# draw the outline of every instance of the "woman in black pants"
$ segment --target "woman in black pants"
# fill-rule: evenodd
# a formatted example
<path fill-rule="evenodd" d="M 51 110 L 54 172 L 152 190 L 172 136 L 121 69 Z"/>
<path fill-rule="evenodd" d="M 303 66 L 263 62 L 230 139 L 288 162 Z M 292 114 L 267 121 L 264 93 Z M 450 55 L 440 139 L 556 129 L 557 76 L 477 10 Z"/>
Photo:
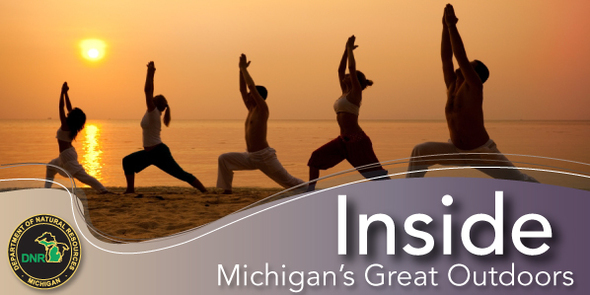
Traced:
<path fill-rule="evenodd" d="M 123 167 L 127 183 L 127 188 L 125 193 L 135 193 L 134 186 L 135 173 L 138 173 L 149 166 L 154 165 L 169 174 L 187 183 L 204 193 L 208 191 L 196 177 L 182 169 L 176 162 L 172 156 L 168 147 L 162 142 L 160 137 L 161 125 L 161 115 L 165 110 L 164 119 L 164 123 L 167 127 L 171 121 L 170 112 L 170 108 L 165 97 L 161 95 L 154 96 L 154 82 L 155 66 L 153 61 L 148 63 L 148 67 L 145 88 L 145 93 L 147 110 L 141 122 L 143 134 L 143 144 L 144 150 L 133 153 L 123 158 Z"/>

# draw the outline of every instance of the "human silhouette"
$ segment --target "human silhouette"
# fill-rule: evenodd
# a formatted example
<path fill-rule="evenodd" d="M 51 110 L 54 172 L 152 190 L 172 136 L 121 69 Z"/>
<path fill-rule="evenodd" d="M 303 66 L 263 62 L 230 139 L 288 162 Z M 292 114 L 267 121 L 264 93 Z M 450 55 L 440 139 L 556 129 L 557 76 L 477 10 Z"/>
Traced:
<path fill-rule="evenodd" d="M 245 124 L 245 136 L 247 148 L 247 152 L 237 152 L 225 153 L 219 156 L 218 161 L 218 172 L 217 187 L 223 189 L 226 194 L 232 193 L 233 171 L 242 170 L 260 170 L 277 183 L 285 188 L 292 187 L 304 183 L 303 180 L 296 178 L 289 174 L 279 161 L 276 155 L 276 151 L 270 147 L 267 141 L 267 129 L 269 114 L 269 108 L 266 102 L 267 95 L 267 91 L 264 86 L 256 85 L 248 71 L 248 67 L 251 63 L 243 53 L 239 60 L 239 82 L 240 92 L 248 113 Z"/>
<path fill-rule="evenodd" d="M 143 143 L 143 150 L 131 154 L 123 158 L 123 167 L 127 184 L 127 188 L 125 193 L 134 193 L 135 174 L 140 172 L 149 166 L 154 165 L 170 175 L 188 183 L 203 193 L 208 192 L 203 185 L 195 176 L 183 170 L 174 159 L 167 145 L 163 143 L 160 136 L 161 130 L 161 118 L 162 112 L 165 112 L 163 120 L 165 125 L 168 126 L 171 120 L 170 107 L 166 98 L 162 95 L 154 96 L 154 77 L 156 69 L 153 60 L 147 64 L 147 76 L 144 90 L 147 109 L 142 119 L 141 123 Z"/>
<path fill-rule="evenodd" d="M 50 161 L 49 164 L 63 168 L 72 176 L 81 182 L 90 186 L 100 193 L 108 193 L 108 191 L 98 180 L 87 173 L 83 167 L 78 161 L 78 156 L 72 142 L 84 127 L 86 120 L 86 115 L 80 108 L 72 108 L 68 93 L 69 89 L 67 82 L 64 82 L 61 91 L 59 105 L 59 113 L 61 125 L 57 132 L 56 136 L 60 153 L 58 157 Z M 46 171 L 46 179 L 48 180 L 45 184 L 45 188 L 51 188 L 53 179 L 57 173 L 65 177 L 69 177 L 61 170 L 51 166 L 47 166 Z M 67 115 L 65 110 L 67 108 Z"/>
<path fill-rule="evenodd" d="M 362 100 L 362 91 L 368 86 L 372 85 L 373 81 L 367 79 L 362 72 L 357 70 L 353 50 L 358 47 L 355 43 L 355 36 L 353 35 L 347 39 L 345 50 L 338 68 L 338 76 L 342 94 L 336 101 L 334 105 L 334 109 L 337 121 L 340 128 L 340 135 L 336 138 L 322 146 L 313 152 L 308 162 L 309 170 L 309 177 L 310 181 L 318 178 L 320 174 L 320 170 L 325 170 L 331 168 L 346 159 L 353 167 L 357 168 L 362 175 L 367 178 L 386 175 L 387 171 L 382 168 L 374 152 L 371 140 L 361 128 L 358 121 L 359 112 Z M 308 190 L 314 190 L 316 182 L 311 182 Z M 372 164 L 376 164 L 366 168 L 359 167 Z M 349 74 L 345 73 L 348 64 Z"/>
<path fill-rule="evenodd" d="M 414 147 L 409 165 L 407 177 L 424 177 L 428 167 L 436 164 L 449 165 L 503 166 L 503 168 L 484 168 L 478 169 L 494 178 L 518 180 L 537 182 L 535 179 L 517 170 L 513 165 L 497 148 L 495 142 L 491 140 L 484 126 L 483 109 L 483 85 L 489 76 L 489 70 L 480 60 L 469 61 L 460 35 L 456 25 L 458 21 L 452 5 L 448 4 L 444 10 L 441 49 L 444 79 L 447 90 L 447 101 L 445 109 L 446 120 L 450 134 L 450 142 L 428 142 L 420 144 Z M 457 61 L 459 68 L 454 70 L 453 55 Z M 458 155 L 461 153 L 470 153 L 466 155 Z"/>

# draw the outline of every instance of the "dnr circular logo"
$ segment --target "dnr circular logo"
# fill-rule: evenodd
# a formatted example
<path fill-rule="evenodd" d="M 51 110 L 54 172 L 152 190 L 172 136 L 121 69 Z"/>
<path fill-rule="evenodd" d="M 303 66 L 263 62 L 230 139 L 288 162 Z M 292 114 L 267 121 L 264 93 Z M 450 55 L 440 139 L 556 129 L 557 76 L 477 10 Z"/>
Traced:
<path fill-rule="evenodd" d="M 13 233 L 10 239 L 8 247 L 8 255 L 10 266 L 18 278 L 26 284 L 36 289 L 50 289 L 55 288 L 63 284 L 71 278 L 80 264 L 81 252 L 80 243 L 77 235 L 72 227 L 59 217 L 44 214 L 31 217 L 20 224 Z"/>

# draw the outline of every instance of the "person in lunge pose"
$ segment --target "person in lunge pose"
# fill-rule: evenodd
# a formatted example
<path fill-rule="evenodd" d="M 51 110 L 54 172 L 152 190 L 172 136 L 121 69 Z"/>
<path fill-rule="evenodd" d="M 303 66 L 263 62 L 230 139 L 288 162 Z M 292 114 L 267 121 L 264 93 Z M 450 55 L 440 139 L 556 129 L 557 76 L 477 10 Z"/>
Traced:
<path fill-rule="evenodd" d="M 357 168 L 364 177 L 369 178 L 386 175 L 387 171 L 382 168 L 374 152 L 371 140 L 361 128 L 358 121 L 359 111 L 362 99 L 362 92 L 367 86 L 371 86 L 373 82 L 367 79 L 363 73 L 357 70 L 353 50 L 358 47 L 355 43 L 355 36 L 351 36 L 347 41 L 344 53 L 338 68 L 338 76 L 342 94 L 335 102 L 334 109 L 340 130 L 340 136 L 322 146 L 313 152 L 308 162 L 310 181 L 318 178 L 321 170 L 329 169 L 346 159 L 353 167 Z M 314 190 L 316 183 L 314 182 L 309 184 L 309 190 Z M 348 62 L 349 74 L 345 73 Z M 379 179 L 388 179 L 386 176 Z"/>
<path fill-rule="evenodd" d="M 72 176 L 81 182 L 90 186 L 100 193 L 108 193 L 107 189 L 95 178 L 89 175 L 78 161 L 78 156 L 75 149 L 72 145 L 72 141 L 76 138 L 77 134 L 83 129 L 86 121 L 86 115 L 80 108 L 72 108 L 68 94 L 69 88 L 67 82 L 63 83 L 61 91 L 59 105 L 59 113 L 61 125 L 57 132 L 56 136 L 60 153 L 58 158 L 52 159 L 46 169 L 46 179 L 48 180 L 45 184 L 45 188 L 51 188 L 53 179 L 57 173 L 65 177 L 69 177 L 63 171 L 52 166 L 57 166 L 63 168 Z M 64 109 L 67 108 L 67 116 Z"/>
<path fill-rule="evenodd" d="M 125 193 L 134 193 L 135 173 L 138 173 L 151 165 L 154 165 L 170 175 L 188 183 L 203 193 L 208 192 L 203 185 L 196 177 L 182 169 L 177 163 L 172 156 L 168 146 L 163 143 L 160 137 L 161 127 L 161 114 L 165 111 L 163 120 L 167 127 L 171 121 L 170 108 L 166 99 L 163 95 L 158 95 L 154 97 L 154 77 L 156 69 L 153 60 L 147 64 L 147 74 L 145 86 L 145 100 L 147 108 L 146 112 L 141 121 L 141 126 L 143 133 L 143 150 L 131 154 L 123 158 L 122 162 L 127 184 L 127 188 Z"/>
<path fill-rule="evenodd" d="M 276 151 L 270 147 L 267 141 L 267 126 L 269 115 L 269 108 L 266 102 L 267 94 L 266 87 L 255 84 L 247 69 L 250 64 L 245 55 L 241 54 L 239 61 L 239 82 L 240 92 L 248 113 L 245 124 L 245 136 L 247 148 L 247 152 L 237 153 L 239 152 L 225 153 L 219 156 L 218 161 L 218 172 L 217 187 L 223 189 L 225 194 L 232 194 L 233 171 L 242 170 L 254 170 L 259 169 L 278 184 L 285 188 L 292 187 L 304 183 L 303 180 L 296 178 L 289 174 L 279 161 L 276 155 Z"/>
<path fill-rule="evenodd" d="M 449 165 L 502 166 L 502 168 L 484 168 L 478 169 L 494 178 L 521 180 L 536 182 L 535 179 L 517 170 L 513 165 L 497 148 L 495 143 L 490 138 L 484 126 L 483 111 L 483 84 L 489 77 L 488 68 L 479 60 L 469 61 L 461 38 L 456 25 L 458 21 L 452 5 L 448 4 L 444 9 L 441 51 L 444 79 L 447 90 L 447 100 L 445 111 L 448 128 L 450 132 L 450 141 L 446 143 L 440 142 L 428 142 L 420 144 L 414 147 L 409 165 L 407 177 L 424 177 L 428 167 L 436 164 Z M 460 68 L 455 71 L 453 62 L 453 54 Z M 465 155 L 459 153 L 470 153 Z"/>

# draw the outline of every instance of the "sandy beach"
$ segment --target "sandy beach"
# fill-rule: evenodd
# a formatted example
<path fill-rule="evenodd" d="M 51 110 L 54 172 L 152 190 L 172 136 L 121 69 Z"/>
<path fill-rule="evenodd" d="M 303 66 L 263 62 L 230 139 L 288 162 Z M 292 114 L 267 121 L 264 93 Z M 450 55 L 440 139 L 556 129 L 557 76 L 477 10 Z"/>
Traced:
<path fill-rule="evenodd" d="M 118 187 L 107 188 L 116 194 L 99 195 L 93 189 L 83 188 L 86 199 L 81 198 L 85 204 L 85 213 L 88 223 L 104 235 L 95 234 L 99 239 L 114 242 L 136 242 L 168 236 L 201 226 L 221 218 L 282 190 L 278 188 L 234 188 L 234 194 L 225 195 L 219 190 L 208 188 L 211 192 L 203 195 L 193 188 L 185 187 L 170 187 L 158 186 L 156 187 L 142 187 L 136 188 L 136 194 L 123 194 L 124 188 Z"/>

